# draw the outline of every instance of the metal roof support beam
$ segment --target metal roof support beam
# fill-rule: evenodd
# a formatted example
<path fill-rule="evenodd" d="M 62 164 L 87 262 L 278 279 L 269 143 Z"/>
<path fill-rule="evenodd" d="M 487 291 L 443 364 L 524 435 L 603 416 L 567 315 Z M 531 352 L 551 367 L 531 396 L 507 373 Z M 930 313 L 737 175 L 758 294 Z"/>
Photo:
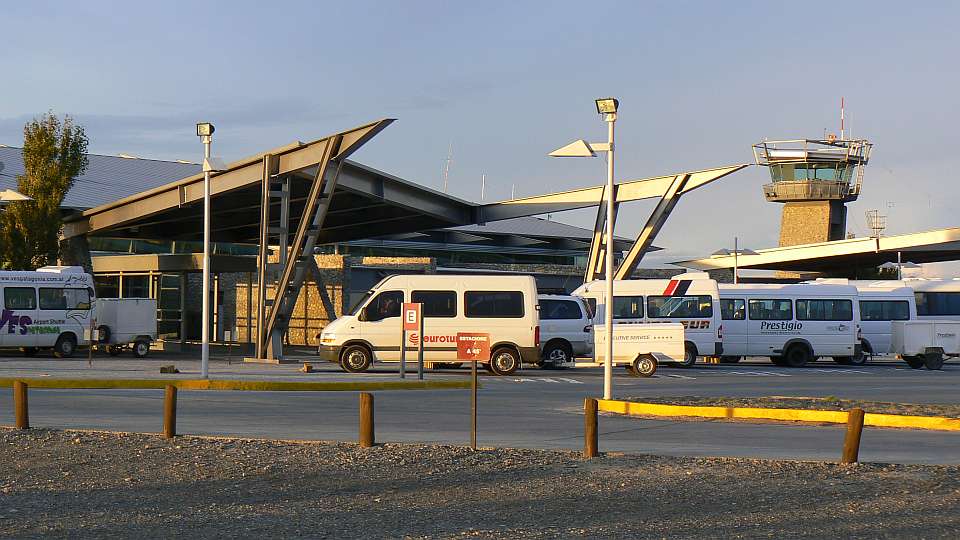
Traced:
<path fill-rule="evenodd" d="M 586 266 L 585 282 L 593 281 L 600 278 L 604 273 L 604 258 L 606 249 L 605 226 L 607 215 L 607 205 L 603 204 L 606 200 L 607 195 L 606 190 L 606 186 L 604 186 L 602 191 L 601 204 L 599 204 L 591 243 Z M 614 215 L 612 218 L 615 223 L 617 213 L 619 208 L 619 202 L 615 199 L 614 206 Z M 619 193 L 618 186 L 614 186 L 615 197 Z"/>
<path fill-rule="evenodd" d="M 268 281 L 269 234 L 271 199 L 271 179 L 278 173 L 279 161 L 275 156 L 268 154 L 263 157 L 262 169 L 261 210 L 258 262 L 258 299 L 256 317 L 256 324 L 257 332 L 255 341 L 256 351 L 261 351 L 264 347 L 264 335 L 262 331 L 265 325 L 267 310 L 267 297 L 266 292 Z"/>
<path fill-rule="evenodd" d="M 341 144 L 344 140 L 343 136 L 338 135 L 328 139 L 301 218 L 291 244 L 288 258 L 282 266 L 281 274 L 276 286 L 276 297 L 267 314 L 264 327 L 257 330 L 261 335 L 256 359 L 262 361 L 279 362 L 283 360 L 282 340 L 301 289 L 308 266 L 307 258 L 313 258 L 313 253 L 337 184 L 337 179 L 341 162 L 334 157 L 341 153 Z M 333 169 L 331 174 L 327 175 L 329 168 Z"/>
<path fill-rule="evenodd" d="M 621 280 L 630 278 L 646 251 L 652 244 L 653 240 L 669 217 L 680 198 L 690 176 L 689 174 L 677 175 L 649 217 L 633 245 L 621 263 L 615 271 L 614 279 Z"/>

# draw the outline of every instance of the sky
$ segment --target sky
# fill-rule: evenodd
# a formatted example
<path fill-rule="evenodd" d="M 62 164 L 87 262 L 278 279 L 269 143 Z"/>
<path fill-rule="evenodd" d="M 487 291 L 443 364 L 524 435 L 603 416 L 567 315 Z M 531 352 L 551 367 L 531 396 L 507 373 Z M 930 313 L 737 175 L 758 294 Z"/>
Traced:
<path fill-rule="evenodd" d="M 91 153 L 198 161 L 203 150 L 193 124 L 205 120 L 215 123 L 214 154 L 231 161 L 297 140 L 312 140 L 380 118 L 398 120 L 353 156 L 354 160 L 439 190 L 450 146 L 449 194 L 479 202 L 481 177 L 486 176 L 486 201 L 551 192 L 604 183 L 606 168 L 602 159 L 554 159 L 546 153 L 575 139 L 604 140 L 606 130 L 592 100 L 611 95 L 621 100 L 617 131 L 617 181 L 621 181 L 754 161 L 750 145 L 765 139 L 817 138 L 839 130 L 839 99 L 845 97 L 847 130 L 876 144 L 859 201 L 849 205 L 848 229 L 859 236 L 868 235 L 864 211 L 875 208 L 888 215 L 888 235 L 959 225 L 952 203 L 960 193 L 953 163 L 959 144 L 958 70 L 960 2 L 844 2 L 840 3 L 732 2 L 403 1 L 299 2 L 35 2 L 5 3 L 1 18 L 5 73 L 0 110 L 0 144 L 21 145 L 23 123 L 44 111 L 72 115 L 88 132 Z M 706 255 L 733 242 L 756 250 L 777 245 L 781 206 L 764 201 L 761 187 L 768 177 L 767 169 L 752 167 L 684 196 L 655 243 L 668 249 L 648 255 L 644 266 Z M 616 234 L 634 237 L 654 204 L 647 201 L 622 205 Z M 592 228 L 592 211 L 553 214 L 552 219 Z"/>

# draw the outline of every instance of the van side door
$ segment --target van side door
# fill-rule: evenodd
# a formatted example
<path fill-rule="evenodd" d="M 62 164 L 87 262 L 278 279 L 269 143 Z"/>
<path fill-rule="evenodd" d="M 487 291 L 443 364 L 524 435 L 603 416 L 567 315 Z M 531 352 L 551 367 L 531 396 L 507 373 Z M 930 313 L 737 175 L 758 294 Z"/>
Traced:
<path fill-rule="evenodd" d="M 422 311 L 424 330 L 424 355 L 425 361 L 456 362 L 457 355 L 456 335 L 463 322 L 458 319 L 458 292 L 453 290 L 431 290 L 419 289 L 411 291 L 411 303 L 422 303 Z M 417 345 L 408 334 L 407 348 L 416 350 Z"/>
<path fill-rule="evenodd" d="M 720 298 L 720 307 L 723 330 L 723 356 L 744 356 L 749 355 L 748 344 L 748 335 L 746 315 L 746 298 Z"/>

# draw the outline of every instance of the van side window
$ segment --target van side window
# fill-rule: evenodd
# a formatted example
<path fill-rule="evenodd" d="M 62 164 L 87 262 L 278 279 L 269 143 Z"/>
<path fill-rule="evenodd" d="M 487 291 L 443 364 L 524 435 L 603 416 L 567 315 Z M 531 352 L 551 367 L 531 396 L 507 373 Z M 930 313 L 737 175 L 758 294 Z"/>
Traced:
<path fill-rule="evenodd" d="M 362 321 L 367 321 L 374 322 L 401 315 L 401 305 L 403 302 L 403 291 L 387 291 L 379 294 L 364 308 Z"/>
<path fill-rule="evenodd" d="M 915 292 L 917 314 L 920 316 L 929 316 L 960 315 L 960 293 L 956 292 Z"/>
<path fill-rule="evenodd" d="M 544 320 L 561 320 L 580 319 L 583 315 L 577 302 L 568 300 L 552 300 L 544 299 L 539 301 L 540 309 L 540 317 Z"/>
<path fill-rule="evenodd" d="M 456 292 L 452 291 L 413 291 L 411 295 L 411 302 L 423 304 L 423 317 L 455 317 L 457 313 L 456 304 Z"/>
<path fill-rule="evenodd" d="M 88 289 L 64 289 L 63 293 L 66 300 L 66 309 L 89 310 L 91 306 L 90 293 Z"/>
<path fill-rule="evenodd" d="M 852 300 L 834 299 L 812 300 L 800 299 L 795 300 L 796 308 L 796 319 L 801 320 L 824 321 L 853 321 Z"/>
<path fill-rule="evenodd" d="M 746 316 L 746 310 L 745 301 L 742 299 L 720 299 L 721 315 L 723 320 L 745 320 Z"/>
<path fill-rule="evenodd" d="M 613 319 L 627 319 L 640 318 L 644 317 L 643 296 L 615 296 L 613 303 Z"/>
<path fill-rule="evenodd" d="M 597 298 L 586 298 L 585 301 L 586 307 L 588 311 L 588 316 L 592 319 L 596 317 L 597 311 Z"/>
<path fill-rule="evenodd" d="M 37 308 L 36 293 L 34 287 L 4 287 L 4 307 L 8 309 L 32 310 Z"/>
<path fill-rule="evenodd" d="M 754 320 L 790 320 L 793 318 L 792 309 L 792 302 L 788 299 L 749 299 L 748 304 L 749 319 Z"/>
<path fill-rule="evenodd" d="M 65 294 L 66 290 L 61 288 L 39 288 L 39 305 L 41 310 L 63 310 L 67 309 L 67 300 Z"/>
<path fill-rule="evenodd" d="M 909 303 L 906 301 L 860 301 L 861 320 L 866 321 L 881 321 L 904 320 L 909 320 Z"/>
<path fill-rule="evenodd" d="M 476 318 L 524 318 L 524 310 L 523 293 L 518 291 L 469 291 L 464 293 L 465 301 L 465 316 Z"/>
<path fill-rule="evenodd" d="M 689 296 L 647 296 L 647 318 L 709 318 L 713 316 L 713 306 L 711 296 L 706 295 Z"/>

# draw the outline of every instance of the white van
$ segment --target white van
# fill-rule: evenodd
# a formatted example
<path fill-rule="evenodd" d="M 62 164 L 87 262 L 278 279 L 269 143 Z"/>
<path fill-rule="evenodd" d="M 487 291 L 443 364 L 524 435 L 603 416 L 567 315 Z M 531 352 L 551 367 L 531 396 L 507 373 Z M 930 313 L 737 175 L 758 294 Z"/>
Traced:
<path fill-rule="evenodd" d="M 822 356 L 830 356 L 840 364 L 862 364 L 865 360 L 862 354 L 858 324 L 859 318 L 858 292 L 855 286 L 826 284 L 720 284 L 720 304 L 723 321 L 724 355 L 733 357 L 750 356 L 768 356 L 778 366 L 800 367 Z"/>
<path fill-rule="evenodd" d="M 423 339 L 425 364 L 457 363 L 456 333 L 461 332 L 485 332 L 490 334 L 491 360 L 483 366 L 497 375 L 512 374 L 522 364 L 537 364 L 539 360 L 539 321 L 536 283 L 532 276 L 426 275 L 393 275 L 382 280 L 364 296 L 350 314 L 340 317 L 325 327 L 320 335 L 319 358 L 323 360 L 339 363 L 346 372 L 363 372 L 374 362 L 400 362 L 401 304 L 407 302 L 423 303 L 424 337 L 417 332 L 407 332 L 407 361 L 415 361 L 417 345 Z"/>
<path fill-rule="evenodd" d="M 539 295 L 539 312 L 541 328 L 541 355 L 542 367 L 547 369 L 564 366 L 577 358 L 591 355 L 593 350 L 592 316 L 581 298 L 570 295 Z"/>
<path fill-rule="evenodd" d="M 892 280 L 849 280 L 841 278 L 822 278 L 808 283 L 850 285 L 857 287 L 859 298 L 860 324 L 863 353 L 868 356 L 890 354 L 894 352 L 891 347 L 892 321 L 907 321 L 917 319 L 917 307 L 913 289 L 905 285 L 904 281 Z"/>
<path fill-rule="evenodd" d="M 49 266 L 41 268 L 36 271 L 0 271 L 0 347 L 18 348 L 27 356 L 33 356 L 41 349 L 52 349 L 56 356 L 62 358 L 72 356 L 79 345 L 88 345 L 90 337 L 91 307 L 95 296 L 93 278 L 80 267 Z"/>
<path fill-rule="evenodd" d="M 613 323 L 681 323 L 685 329 L 685 357 L 680 366 L 687 367 L 695 364 L 697 356 L 717 356 L 724 354 L 722 341 L 723 333 L 720 311 L 717 307 L 720 299 L 717 282 L 704 273 L 687 273 L 664 279 L 614 280 Z M 595 316 L 604 311 L 605 281 L 592 281 L 581 286 L 571 294 L 585 299 Z"/>

